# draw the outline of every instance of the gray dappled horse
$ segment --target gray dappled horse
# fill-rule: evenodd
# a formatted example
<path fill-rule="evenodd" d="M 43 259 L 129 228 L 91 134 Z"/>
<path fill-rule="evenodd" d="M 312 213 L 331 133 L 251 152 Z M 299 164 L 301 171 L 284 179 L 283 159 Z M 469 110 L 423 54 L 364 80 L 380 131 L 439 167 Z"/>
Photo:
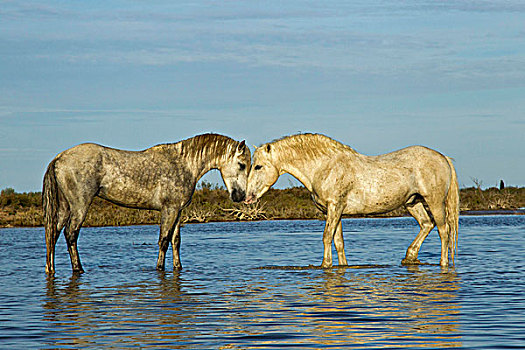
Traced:
<path fill-rule="evenodd" d="M 326 136 L 317 134 L 300 134 L 286 137 L 263 145 L 255 150 L 251 169 L 248 180 L 246 203 L 253 203 L 263 195 L 276 181 L 281 174 L 288 173 L 294 176 L 311 192 L 314 202 L 327 216 L 323 237 L 324 251 L 322 267 L 332 267 L 332 241 L 334 241 L 340 265 L 348 265 L 345 255 L 341 219 L 342 214 L 373 214 L 384 213 L 404 205 L 420 226 L 420 232 L 409 247 L 402 264 L 419 264 L 417 258 L 421 245 L 432 229 L 437 226 L 441 240 L 441 266 L 448 266 L 449 250 L 453 264 L 457 243 L 459 208 L 459 193 L 456 173 L 450 158 L 428 148 L 420 146 L 408 147 L 391 153 L 375 156 L 367 156 L 360 154 L 351 148 Z"/>
<path fill-rule="evenodd" d="M 214 168 L 219 170 L 232 200 L 238 202 L 245 200 L 246 183 L 251 160 L 251 153 L 244 141 L 239 142 L 225 136 L 214 134 L 204 134 L 175 143 L 158 145 L 142 151 L 129 151 L 114 149 L 91 143 L 82 144 L 64 151 L 55 157 L 50 163 L 44 176 L 43 189 L 43 198 L 45 233 L 47 250 L 46 273 L 54 273 L 54 256 L 55 246 L 60 233 L 63 228 L 74 273 L 83 271 L 77 248 L 77 241 L 80 229 L 93 198 L 97 196 L 119 205 L 132 208 L 159 210 L 161 217 L 157 269 L 163 270 L 165 265 L 165 255 L 171 240 L 173 251 L 173 261 L 174 269 L 180 269 L 180 220 L 181 212 L 190 202 L 198 180 L 206 173 Z"/>

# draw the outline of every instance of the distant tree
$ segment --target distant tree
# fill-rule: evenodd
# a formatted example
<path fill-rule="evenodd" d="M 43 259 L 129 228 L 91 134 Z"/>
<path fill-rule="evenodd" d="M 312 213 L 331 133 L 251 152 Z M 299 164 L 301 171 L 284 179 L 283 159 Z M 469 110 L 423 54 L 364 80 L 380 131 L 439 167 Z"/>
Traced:
<path fill-rule="evenodd" d="M 15 194 L 15 190 L 12 188 L 6 188 L 2 190 L 0 194 L 3 196 L 6 196 Z"/>

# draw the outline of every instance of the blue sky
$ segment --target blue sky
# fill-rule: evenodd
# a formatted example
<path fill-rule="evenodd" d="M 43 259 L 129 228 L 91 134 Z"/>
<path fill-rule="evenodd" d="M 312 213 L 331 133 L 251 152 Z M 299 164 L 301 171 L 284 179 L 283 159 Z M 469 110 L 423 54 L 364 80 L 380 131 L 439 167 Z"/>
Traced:
<path fill-rule="evenodd" d="M 60 151 L 83 142 L 95 142 L 118 148 L 138 150 L 160 143 L 175 142 L 203 132 L 219 132 L 255 145 L 296 132 L 322 132 L 368 155 L 381 154 L 413 144 L 427 145 L 454 158 L 461 186 L 473 186 L 472 177 L 483 182 L 484 187 L 494 186 L 503 178 L 507 185 L 525 186 L 525 3 L 521 1 L 263 1 L 0 1 L 0 188 L 12 187 L 19 191 L 39 191 L 47 163 Z M 287 177 L 278 182 L 280 187 L 294 183 Z M 219 180 L 216 172 L 206 178 L 212 181 Z"/>

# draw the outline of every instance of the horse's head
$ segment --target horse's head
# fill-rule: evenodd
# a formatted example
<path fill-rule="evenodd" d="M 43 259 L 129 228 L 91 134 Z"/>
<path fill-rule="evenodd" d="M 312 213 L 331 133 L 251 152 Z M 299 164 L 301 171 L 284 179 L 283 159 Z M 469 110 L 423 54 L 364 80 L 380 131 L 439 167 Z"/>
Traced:
<path fill-rule="evenodd" d="M 245 145 L 245 141 L 243 141 L 238 143 L 238 144 L 227 157 L 225 161 L 219 169 L 221 175 L 230 195 L 231 199 L 235 202 L 240 202 L 246 199 L 246 190 L 248 173 L 250 169 L 251 159 L 251 154 L 249 148 Z"/>
<path fill-rule="evenodd" d="M 274 164 L 272 160 L 272 148 L 271 144 L 266 144 L 255 149 L 253 164 L 248 177 L 247 195 L 245 203 L 250 204 L 256 202 L 277 180 L 280 174 L 278 169 Z"/>

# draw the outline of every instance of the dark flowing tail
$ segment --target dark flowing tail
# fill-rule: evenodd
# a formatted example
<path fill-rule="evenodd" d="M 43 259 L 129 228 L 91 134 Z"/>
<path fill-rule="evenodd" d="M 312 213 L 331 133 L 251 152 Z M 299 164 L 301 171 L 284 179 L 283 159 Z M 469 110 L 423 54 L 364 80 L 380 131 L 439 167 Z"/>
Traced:
<path fill-rule="evenodd" d="M 445 204 L 447 229 L 448 229 L 449 243 L 449 249 L 451 258 L 453 265 L 457 249 L 458 243 L 459 212 L 459 187 L 457 179 L 457 175 L 451 159 L 448 157 L 446 157 L 450 167 L 451 171 L 451 180 Z"/>
<path fill-rule="evenodd" d="M 47 170 L 44 176 L 42 195 L 44 216 L 43 214 L 45 230 L 45 238 L 47 250 L 46 271 L 48 273 L 54 273 L 54 247 L 56 242 L 55 239 L 57 233 L 59 198 L 59 192 L 56 179 L 55 170 L 55 165 L 56 159 L 54 159 L 48 166 Z"/>

